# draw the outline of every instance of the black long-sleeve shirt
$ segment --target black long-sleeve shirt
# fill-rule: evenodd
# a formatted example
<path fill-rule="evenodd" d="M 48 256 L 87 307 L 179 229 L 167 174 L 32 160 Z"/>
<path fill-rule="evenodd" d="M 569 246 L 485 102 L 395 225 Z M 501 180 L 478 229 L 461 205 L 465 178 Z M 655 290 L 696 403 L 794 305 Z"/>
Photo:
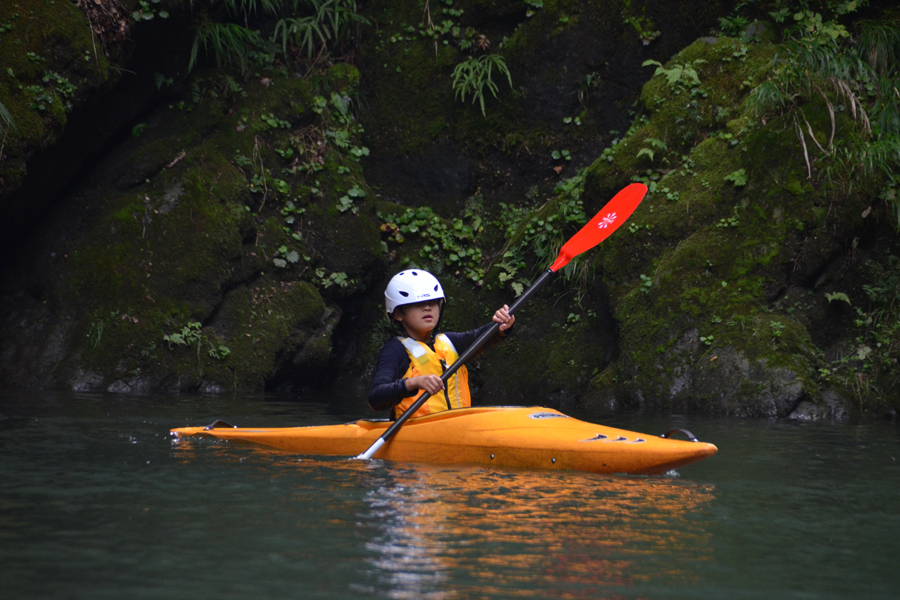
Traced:
<path fill-rule="evenodd" d="M 382 347 L 377 358 L 375 373 L 368 394 L 368 400 L 371 407 L 376 410 L 387 410 L 398 404 L 405 398 L 420 394 L 420 390 L 408 391 L 403 377 L 409 369 L 411 363 L 407 350 L 397 338 L 391 338 Z M 477 329 L 466 332 L 450 332 L 446 333 L 457 352 L 461 355 L 486 331 L 494 324 L 490 323 Z M 481 352 L 495 346 L 505 338 L 511 328 L 492 337 L 484 347 Z"/>

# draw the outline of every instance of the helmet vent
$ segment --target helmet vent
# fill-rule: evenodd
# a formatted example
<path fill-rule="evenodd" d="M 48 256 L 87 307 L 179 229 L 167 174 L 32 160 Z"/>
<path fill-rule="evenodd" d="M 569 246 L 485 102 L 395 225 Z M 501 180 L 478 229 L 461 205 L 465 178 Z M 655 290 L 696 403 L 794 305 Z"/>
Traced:
<path fill-rule="evenodd" d="M 408 293 L 404 291 L 400 291 L 398 292 L 401 296 L 405 297 L 409 297 L 409 293 Z"/>

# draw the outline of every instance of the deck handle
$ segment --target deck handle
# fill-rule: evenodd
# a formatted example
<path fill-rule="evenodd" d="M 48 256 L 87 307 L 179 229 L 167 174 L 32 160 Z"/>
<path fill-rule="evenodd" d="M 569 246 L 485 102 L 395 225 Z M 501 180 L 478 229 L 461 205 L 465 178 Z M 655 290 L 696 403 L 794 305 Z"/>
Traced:
<path fill-rule="evenodd" d="M 681 432 L 687 436 L 689 441 L 694 442 L 698 442 L 698 440 L 689 430 L 678 428 L 679 429 L 674 429 L 660 435 L 659 437 L 664 438 L 671 438 L 673 434 Z"/>

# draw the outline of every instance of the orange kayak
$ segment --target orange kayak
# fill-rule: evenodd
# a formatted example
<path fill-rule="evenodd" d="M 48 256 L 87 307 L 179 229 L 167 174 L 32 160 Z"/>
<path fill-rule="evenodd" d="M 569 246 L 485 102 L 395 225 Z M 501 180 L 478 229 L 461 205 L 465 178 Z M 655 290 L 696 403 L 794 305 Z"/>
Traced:
<path fill-rule="evenodd" d="M 713 455 L 718 451 L 714 444 L 652 436 L 580 421 L 552 409 L 536 407 L 475 407 L 446 411 L 411 419 L 375 454 L 374 458 L 396 461 L 447 464 L 481 464 L 507 468 L 567 469 L 599 473 L 660 474 Z M 253 443 L 299 454 L 354 457 L 368 449 L 391 424 L 385 420 L 360 420 L 351 423 L 325 426 L 272 428 L 239 428 L 220 421 L 207 427 L 174 428 L 171 432 L 176 439 L 197 436 Z"/>

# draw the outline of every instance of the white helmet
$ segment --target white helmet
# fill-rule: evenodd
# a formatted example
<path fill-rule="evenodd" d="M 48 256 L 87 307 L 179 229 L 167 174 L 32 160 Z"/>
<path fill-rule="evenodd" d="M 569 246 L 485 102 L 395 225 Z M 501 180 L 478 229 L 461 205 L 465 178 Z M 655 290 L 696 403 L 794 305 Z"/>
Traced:
<path fill-rule="evenodd" d="M 426 271 L 417 269 L 409 269 L 396 274 L 389 283 L 385 291 L 385 303 L 386 311 L 389 317 L 394 311 L 396 307 L 403 305 L 438 299 L 445 299 L 443 290 L 438 280 L 431 274 Z"/>

